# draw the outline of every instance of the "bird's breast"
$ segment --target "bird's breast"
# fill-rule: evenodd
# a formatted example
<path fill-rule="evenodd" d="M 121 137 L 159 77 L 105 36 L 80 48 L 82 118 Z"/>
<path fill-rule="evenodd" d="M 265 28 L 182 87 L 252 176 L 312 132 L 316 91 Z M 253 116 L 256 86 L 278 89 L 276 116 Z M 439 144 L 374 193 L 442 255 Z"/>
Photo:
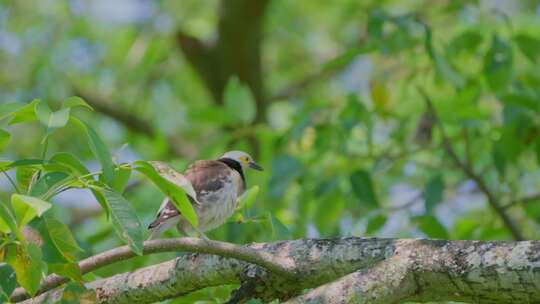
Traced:
<path fill-rule="evenodd" d="M 223 184 L 223 187 L 212 191 L 206 191 L 202 190 L 198 195 L 200 204 L 196 209 L 199 220 L 199 229 L 203 231 L 210 230 L 219 226 L 225 222 L 227 218 L 231 216 L 235 210 L 238 192 L 238 186 L 231 180 Z"/>

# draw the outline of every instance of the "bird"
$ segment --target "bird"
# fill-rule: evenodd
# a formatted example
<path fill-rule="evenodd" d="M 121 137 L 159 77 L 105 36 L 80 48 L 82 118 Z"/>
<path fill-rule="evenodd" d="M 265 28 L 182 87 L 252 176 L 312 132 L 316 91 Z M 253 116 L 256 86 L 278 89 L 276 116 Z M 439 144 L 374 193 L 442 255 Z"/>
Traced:
<path fill-rule="evenodd" d="M 245 170 L 250 168 L 263 172 L 263 167 L 256 163 L 248 153 L 241 151 L 228 151 L 216 160 L 198 160 L 188 167 L 184 174 L 187 180 L 192 184 L 196 197 L 186 194 L 198 217 L 198 226 L 194 227 L 185 219 L 168 196 L 163 201 L 154 220 L 148 227 L 150 231 L 149 239 L 155 239 L 167 230 L 176 225 L 179 232 L 185 235 L 191 235 L 195 232 L 204 239 L 208 239 L 204 233 L 220 226 L 233 214 L 237 205 L 237 199 L 242 195 L 246 188 Z"/>

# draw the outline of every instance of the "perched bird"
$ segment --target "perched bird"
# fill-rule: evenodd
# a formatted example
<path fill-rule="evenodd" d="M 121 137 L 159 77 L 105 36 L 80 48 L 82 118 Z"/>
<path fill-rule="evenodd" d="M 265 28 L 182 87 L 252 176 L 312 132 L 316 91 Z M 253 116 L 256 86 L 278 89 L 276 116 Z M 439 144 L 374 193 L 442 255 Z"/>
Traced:
<path fill-rule="evenodd" d="M 206 238 L 203 232 L 219 227 L 233 214 L 237 204 L 237 199 L 245 190 L 246 186 L 244 170 L 250 168 L 261 171 L 264 169 L 254 161 L 250 155 L 241 151 L 229 151 L 216 160 L 200 160 L 189 166 L 183 175 L 191 182 L 196 194 L 196 198 L 188 197 L 198 217 L 198 226 L 196 230 L 202 238 Z M 156 218 L 148 227 L 150 234 L 149 239 L 154 239 L 176 224 L 181 233 L 188 235 L 193 232 L 193 227 L 181 214 L 169 198 L 165 198 L 159 209 Z"/>

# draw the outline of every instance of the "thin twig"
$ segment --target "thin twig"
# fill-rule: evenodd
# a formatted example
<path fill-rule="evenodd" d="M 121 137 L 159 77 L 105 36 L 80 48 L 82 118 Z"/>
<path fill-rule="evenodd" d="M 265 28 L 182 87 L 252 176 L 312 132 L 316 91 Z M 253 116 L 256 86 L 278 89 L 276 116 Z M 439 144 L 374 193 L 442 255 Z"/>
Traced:
<path fill-rule="evenodd" d="M 502 208 L 506 209 L 510 208 L 518 204 L 527 204 L 536 201 L 540 200 L 540 193 L 536 193 L 531 195 L 530 195 L 514 200 Z"/>
<path fill-rule="evenodd" d="M 482 177 L 475 172 L 471 165 L 462 161 L 457 154 L 449 138 L 446 133 L 442 122 L 439 118 L 432 102 L 430 98 L 423 88 L 419 87 L 418 89 L 425 100 L 428 110 L 432 112 L 434 118 L 442 137 L 443 143 L 443 147 L 454 163 L 458 167 L 462 170 L 464 174 L 474 181 L 479 189 L 486 197 L 488 202 L 501 219 L 507 228 L 509 229 L 515 240 L 524 240 L 524 236 L 519 228 L 506 212 L 506 210 L 490 189 Z"/>
<path fill-rule="evenodd" d="M 279 259 L 265 252 L 256 250 L 247 246 L 236 245 L 231 243 L 193 238 L 186 237 L 180 238 L 153 240 L 144 242 L 144 255 L 165 252 L 175 252 L 180 251 L 193 252 L 217 255 L 236 259 L 257 265 L 277 274 L 289 278 L 295 275 L 294 270 L 286 266 L 286 263 L 280 263 Z M 121 246 L 85 259 L 78 263 L 82 274 L 85 274 L 108 265 L 128 259 L 137 256 L 128 246 Z M 67 278 L 52 274 L 43 280 L 37 295 L 59 286 L 69 281 Z M 11 297 L 11 302 L 18 302 L 30 298 L 24 289 L 18 288 L 13 293 Z"/>
<path fill-rule="evenodd" d="M 117 106 L 112 102 L 105 100 L 103 97 L 92 94 L 74 86 L 74 94 L 82 98 L 97 111 L 117 121 L 132 131 L 146 135 L 153 138 L 157 133 L 150 122 L 142 119 L 134 114 L 130 113 L 123 108 Z"/>
<path fill-rule="evenodd" d="M 21 192 L 18 188 L 16 184 L 13 180 L 7 173 L 7 172 L 2 170 L 2 174 L 5 176 L 16 192 L 20 194 Z"/>
<path fill-rule="evenodd" d="M 413 196 L 410 200 L 403 204 L 398 206 L 393 206 L 386 209 L 386 211 L 392 212 L 399 211 L 406 209 L 407 209 L 415 204 L 424 196 L 424 192 L 422 191 L 421 191 L 417 194 Z"/>
<path fill-rule="evenodd" d="M 268 98 L 271 101 L 287 99 L 295 96 L 308 87 L 317 82 L 323 81 L 335 75 L 340 72 L 350 64 L 351 60 L 347 60 L 342 62 L 338 62 L 340 58 L 344 56 L 344 54 L 340 54 L 324 63 L 317 65 L 322 67 L 322 68 L 309 74 L 303 78 L 297 81 L 282 89 Z M 360 43 L 356 48 L 360 49 L 362 46 Z"/>

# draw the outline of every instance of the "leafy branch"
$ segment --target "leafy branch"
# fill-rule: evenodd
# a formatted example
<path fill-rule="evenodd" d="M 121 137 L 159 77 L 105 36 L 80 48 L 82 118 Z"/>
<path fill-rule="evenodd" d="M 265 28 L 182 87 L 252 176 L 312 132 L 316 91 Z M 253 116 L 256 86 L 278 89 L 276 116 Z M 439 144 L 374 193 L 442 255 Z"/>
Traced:
<path fill-rule="evenodd" d="M 443 124 L 438 115 L 431 99 L 422 87 L 418 87 L 419 91 L 423 97 L 426 103 L 427 109 L 432 115 L 442 137 L 442 144 L 444 149 L 456 166 L 461 169 L 464 174 L 475 182 L 480 191 L 486 196 L 488 202 L 492 208 L 501 219 L 516 240 L 525 240 L 521 230 L 513 220 L 507 213 L 502 203 L 501 203 L 482 177 L 474 171 L 472 165 L 461 160 L 457 154 L 452 143 L 447 135 Z"/>
<path fill-rule="evenodd" d="M 73 188 L 89 189 L 103 208 L 119 238 L 126 242 L 134 255 L 143 255 L 144 228 L 133 207 L 122 195 L 133 170 L 137 171 L 150 178 L 154 184 L 175 203 L 186 219 L 196 227 L 197 223 L 196 213 L 187 198 L 185 193 L 195 196 L 193 188 L 184 176 L 162 163 L 139 161 L 130 164 L 116 164 L 105 142 L 93 127 L 72 115 L 71 108 L 78 107 L 93 109 L 85 101 L 78 97 L 65 99 L 60 109 L 52 111 L 47 104 L 39 100 L 35 100 L 28 104 L 16 103 L 0 106 L 0 119 L 6 119 L 9 124 L 38 122 L 45 128 L 41 158 L 0 162 L 0 169 L 6 177 L 9 170 L 16 170 L 20 187 L 10 179 L 17 192 L 12 195 L 9 204 L 0 203 L 0 241 L 3 245 L 2 254 L 10 268 L 8 272 L 15 273 L 17 282 L 29 293 L 33 295 L 38 291 L 41 279 L 46 271 L 77 281 L 81 281 L 81 269 L 75 261 L 81 250 L 67 225 L 56 219 L 50 201 L 58 194 Z M 101 165 L 100 170 L 92 172 L 74 155 L 63 152 L 56 153 L 47 158 L 47 144 L 56 131 L 69 124 L 77 126 L 86 139 L 89 148 Z M 46 239 L 51 247 L 46 253 L 53 256 L 53 262 L 43 256 L 44 252 L 30 236 L 25 235 L 22 231 L 34 230 L 38 228 L 35 232 L 41 240 Z M 1 301 L 12 291 L 1 286 L 0 298 Z M 25 172 L 27 178 L 19 180 L 19 172 Z"/>

